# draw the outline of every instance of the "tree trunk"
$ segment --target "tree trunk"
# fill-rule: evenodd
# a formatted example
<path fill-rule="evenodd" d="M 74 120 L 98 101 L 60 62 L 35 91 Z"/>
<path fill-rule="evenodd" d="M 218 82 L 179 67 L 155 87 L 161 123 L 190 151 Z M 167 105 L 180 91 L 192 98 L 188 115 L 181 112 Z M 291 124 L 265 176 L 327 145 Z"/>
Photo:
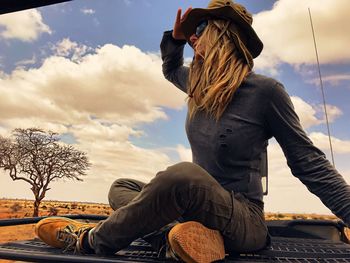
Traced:
<path fill-rule="evenodd" d="M 41 201 L 42 200 L 35 200 L 34 202 L 34 206 L 33 217 L 38 217 L 39 213 L 39 208 Z"/>

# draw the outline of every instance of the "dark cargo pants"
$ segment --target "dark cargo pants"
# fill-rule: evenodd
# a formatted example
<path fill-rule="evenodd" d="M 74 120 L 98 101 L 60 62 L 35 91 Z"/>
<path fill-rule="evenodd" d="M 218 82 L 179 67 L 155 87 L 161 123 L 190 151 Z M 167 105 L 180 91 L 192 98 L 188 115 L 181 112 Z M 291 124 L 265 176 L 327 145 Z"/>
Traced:
<path fill-rule="evenodd" d="M 198 165 L 186 161 L 169 167 L 164 171 L 159 172 L 147 185 L 135 180 L 120 179 L 113 183 L 109 195 L 110 204 L 115 211 L 105 220 L 100 222 L 92 232 L 94 249 L 97 254 L 106 255 L 112 254 L 127 246 L 134 240 L 156 231 L 180 218 L 184 221 L 197 221 L 209 228 L 219 230 L 224 238 L 226 252 L 247 252 L 259 250 L 266 245 L 267 230 L 262 209 L 256 204 L 248 200 L 240 194 L 233 194 L 223 188 L 217 181 Z"/>

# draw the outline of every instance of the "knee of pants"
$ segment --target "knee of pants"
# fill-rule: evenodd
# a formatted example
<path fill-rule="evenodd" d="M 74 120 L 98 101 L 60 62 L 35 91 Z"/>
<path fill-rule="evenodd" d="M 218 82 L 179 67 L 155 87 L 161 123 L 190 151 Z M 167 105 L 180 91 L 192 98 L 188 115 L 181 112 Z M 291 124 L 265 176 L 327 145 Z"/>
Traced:
<path fill-rule="evenodd" d="M 108 194 L 108 198 L 109 204 L 113 210 L 116 210 L 117 206 L 115 203 L 115 199 L 114 201 L 116 195 L 115 193 L 116 189 L 120 184 L 121 181 L 125 179 L 118 179 L 116 180 L 111 184 Z"/>
<path fill-rule="evenodd" d="M 122 178 L 118 178 L 120 179 L 115 180 L 111 185 L 109 192 L 109 195 L 113 194 L 114 191 L 115 193 L 116 188 L 123 187 L 124 187 L 124 186 L 128 179 Z"/>
<path fill-rule="evenodd" d="M 111 185 L 110 190 L 114 189 L 116 187 L 124 186 L 129 180 L 130 179 L 124 178 L 119 178 L 115 180 Z"/>
<path fill-rule="evenodd" d="M 125 199 L 123 193 L 122 195 L 122 191 L 126 190 L 127 186 L 126 186 L 129 181 L 129 179 L 121 178 L 119 178 L 112 183 L 108 194 L 108 199 L 109 203 L 113 210 L 115 210 L 127 204 L 129 200 L 123 200 Z"/>
<path fill-rule="evenodd" d="M 215 181 L 205 170 L 196 164 L 189 162 L 182 162 L 169 167 L 165 171 L 159 172 L 155 178 L 155 182 L 162 188 L 173 187 L 180 186 L 178 187 L 184 188 L 192 185 L 201 186 L 209 185 Z"/>

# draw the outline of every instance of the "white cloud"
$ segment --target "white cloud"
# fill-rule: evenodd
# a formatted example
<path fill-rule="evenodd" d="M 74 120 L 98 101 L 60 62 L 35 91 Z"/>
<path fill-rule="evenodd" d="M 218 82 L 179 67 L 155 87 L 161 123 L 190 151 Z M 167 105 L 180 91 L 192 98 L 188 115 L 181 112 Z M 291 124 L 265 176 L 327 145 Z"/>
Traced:
<path fill-rule="evenodd" d="M 82 44 L 78 44 L 77 42 L 72 41 L 68 38 L 65 38 L 59 42 L 55 45 L 54 44 L 51 48 L 54 52 L 55 55 L 60 56 L 66 57 L 70 58 L 73 62 L 79 62 L 82 57 L 88 52 L 90 52 L 94 51 L 93 49 L 87 46 Z"/>
<path fill-rule="evenodd" d="M 329 143 L 329 139 L 328 135 L 325 134 L 320 132 L 313 132 L 309 135 L 314 144 L 318 147 L 324 151 L 328 151 L 330 147 Z M 342 140 L 331 136 L 332 147 L 334 152 L 334 153 L 341 154 L 350 154 L 350 141 Z"/>
<path fill-rule="evenodd" d="M 181 145 L 177 145 L 177 146 L 176 150 L 179 156 L 181 161 L 186 161 L 191 162 L 192 160 L 192 152 L 190 148 L 186 148 L 185 146 Z"/>
<path fill-rule="evenodd" d="M 19 61 L 14 65 L 19 66 L 24 66 L 31 65 L 35 64 L 37 60 L 35 55 L 33 55 L 32 58 Z"/>
<path fill-rule="evenodd" d="M 257 63 L 257 67 L 266 67 L 275 70 L 277 65 L 281 62 L 292 64 L 314 64 L 316 60 L 311 28 L 308 11 L 309 6 L 311 9 L 320 60 L 321 63 L 336 63 L 349 61 L 350 57 L 350 52 L 345 52 L 348 48 L 348 44 L 350 41 L 350 18 L 347 13 L 350 8 L 350 1 L 346 0 L 304 0 L 297 3 L 293 0 L 279 0 L 274 5 L 272 10 L 260 12 L 254 16 L 254 27 L 264 43 L 264 50 L 262 54 L 261 61 Z"/>
<path fill-rule="evenodd" d="M 272 55 L 267 52 L 262 52 L 258 57 L 254 59 L 254 69 L 262 71 L 262 72 L 272 76 L 276 76 L 279 75 L 280 71 L 280 70 L 278 67 L 278 66 L 280 62 L 278 58 L 277 57 Z"/>
<path fill-rule="evenodd" d="M 0 37 L 7 39 L 17 39 L 28 42 L 36 40 L 41 34 L 46 33 L 50 34 L 52 33 L 48 25 L 44 24 L 40 11 L 34 9 L 29 10 L 7 14 L 1 15 L 0 18 Z"/>
<path fill-rule="evenodd" d="M 185 95 L 166 80 L 162 74 L 160 55 L 145 53 L 133 46 L 120 47 L 108 44 L 94 50 L 65 38 L 54 47 L 55 54 L 46 58 L 40 67 L 18 68 L 9 74 L 0 74 L 0 134 L 7 136 L 13 128 L 39 127 L 57 132 L 71 135 L 76 141 L 75 147 L 86 152 L 93 164 L 83 184 L 75 184 L 78 190 L 67 198 L 75 199 L 78 191 L 85 200 L 97 200 L 106 202 L 106 193 L 112 180 L 122 177 L 133 178 L 147 182 L 155 175 L 157 171 L 165 169 L 171 162 L 170 157 L 164 153 L 164 149 L 146 149 L 133 145 L 130 138 L 142 136 L 144 132 L 138 128 L 142 123 L 155 121 L 168 118 L 163 108 L 179 110 L 185 105 Z M 62 187 L 48 192 L 48 198 L 60 199 L 58 190 L 67 187 L 57 182 L 57 187 Z M 87 196 L 84 191 L 94 185 L 92 192 L 100 196 L 104 190 L 103 197 Z M 13 195 L 4 190 L 2 185 L 0 191 L 9 197 Z M 31 193 L 27 191 L 30 198 Z"/>
<path fill-rule="evenodd" d="M 125 125 L 112 124 L 107 126 L 95 120 L 88 124 L 74 125 L 69 128 L 69 132 L 77 139 L 79 147 L 87 153 L 92 162 L 92 167 L 90 173 L 90 178 L 100 178 L 102 173 L 105 180 L 111 180 L 118 177 L 125 177 L 134 178 L 143 181 L 148 181 L 154 176 L 156 172 L 163 169 L 167 166 L 171 164 L 169 157 L 159 149 L 143 149 L 132 144 L 129 139 L 130 136 L 141 136 L 143 131 L 139 131 Z"/>
<path fill-rule="evenodd" d="M 341 116 L 343 113 L 337 106 L 326 104 L 326 108 L 328 120 L 330 123 L 334 122 L 334 120 Z M 325 111 L 324 105 L 322 104 L 320 104 L 315 107 L 317 111 L 322 112 L 323 115 L 322 120 L 323 123 L 326 123 L 326 119 L 324 111 Z"/>
<path fill-rule="evenodd" d="M 291 99 L 297 113 L 300 119 L 300 121 L 304 129 L 306 129 L 312 126 L 318 125 L 321 124 L 326 123 L 326 119 L 324 113 L 324 109 L 323 105 L 311 105 L 306 102 L 302 99 L 300 97 L 292 96 Z M 332 122 L 341 115 L 342 115 L 342 111 L 337 107 L 333 105 L 326 105 L 327 111 L 328 120 L 330 123 Z"/>
<path fill-rule="evenodd" d="M 322 82 L 324 83 L 328 83 L 332 85 L 332 86 L 336 86 L 340 84 L 341 82 L 348 81 L 350 80 L 350 74 L 334 74 L 336 75 L 323 76 L 322 78 Z M 311 79 L 309 82 L 316 85 L 319 85 L 320 81 L 319 78 L 313 78 L 315 79 Z"/>
<path fill-rule="evenodd" d="M 84 8 L 80 10 L 83 14 L 90 15 L 95 14 L 96 11 L 92 9 Z"/>
<path fill-rule="evenodd" d="M 3 123 L 14 119 L 27 119 L 36 118 L 46 122 L 73 123 L 87 122 L 92 117 L 104 121 L 114 121 L 132 124 L 143 122 L 150 122 L 167 117 L 161 107 L 167 107 L 175 109 L 179 109 L 185 105 L 185 95 L 162 77 L 161 60 L 158 55 L 144 53 L 132 46 L 117 47 L 109 44 L 97 49 L 95 53 L 82 56 L 79 51 L 81 47 L 68 40 L 60 42 L 57 48 L 63 54 L 73 49 L 74 56 L 70 59 L 59 56 L 52 56 L 46 59 L 40 68 L 18 69 L 0 79 L 0 88 L 2 95 L 0 99 L 0 115 Z M 65 42 L 66 49 L 60 49 Z"/>
<path fill-rule="evenodd" d="M 15 63 L 16 66 L 20 66 L 31 65 L 36 63 L 36 59 L 34 55 L 31 59 L 27 59 L 19 61 Z"/>
<path fill-rule="evenodd" d="M 318 119 L 316 115 L 317 114 L 316 109 L 299 97 L 293 96 L 292 95 L 291 99 L 295 108 L 295 110 L 297 113 L 300 119 L 300 121 L 304 129 L 306 129 L 312 126 L 322 123 L 322 120 Z"/>

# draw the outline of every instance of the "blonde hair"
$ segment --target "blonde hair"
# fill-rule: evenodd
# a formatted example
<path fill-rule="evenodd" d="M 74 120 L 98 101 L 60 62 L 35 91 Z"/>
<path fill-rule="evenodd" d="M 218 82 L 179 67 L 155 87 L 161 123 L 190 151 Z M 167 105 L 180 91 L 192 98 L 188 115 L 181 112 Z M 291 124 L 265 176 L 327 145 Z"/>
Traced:
<path fill-rule="evenodd" d="M 238 51 L 232 39 L 237 32 L 230 31 L 230 22 L 223 20 L 209 20 L 208 25 L 197 42 L 197 46 L 203 44 L 205 48 L 203 60 L 194 59 L 190 67 L 188 91 L 189 97 L 188 101 L 189 115 L 190 119 L 199 111 L 204 111 L 213 116 L 217 121 L 221 116 L 232 99 L 235 92 L 250 71 L 250 69 L 246 61 Z"/>

